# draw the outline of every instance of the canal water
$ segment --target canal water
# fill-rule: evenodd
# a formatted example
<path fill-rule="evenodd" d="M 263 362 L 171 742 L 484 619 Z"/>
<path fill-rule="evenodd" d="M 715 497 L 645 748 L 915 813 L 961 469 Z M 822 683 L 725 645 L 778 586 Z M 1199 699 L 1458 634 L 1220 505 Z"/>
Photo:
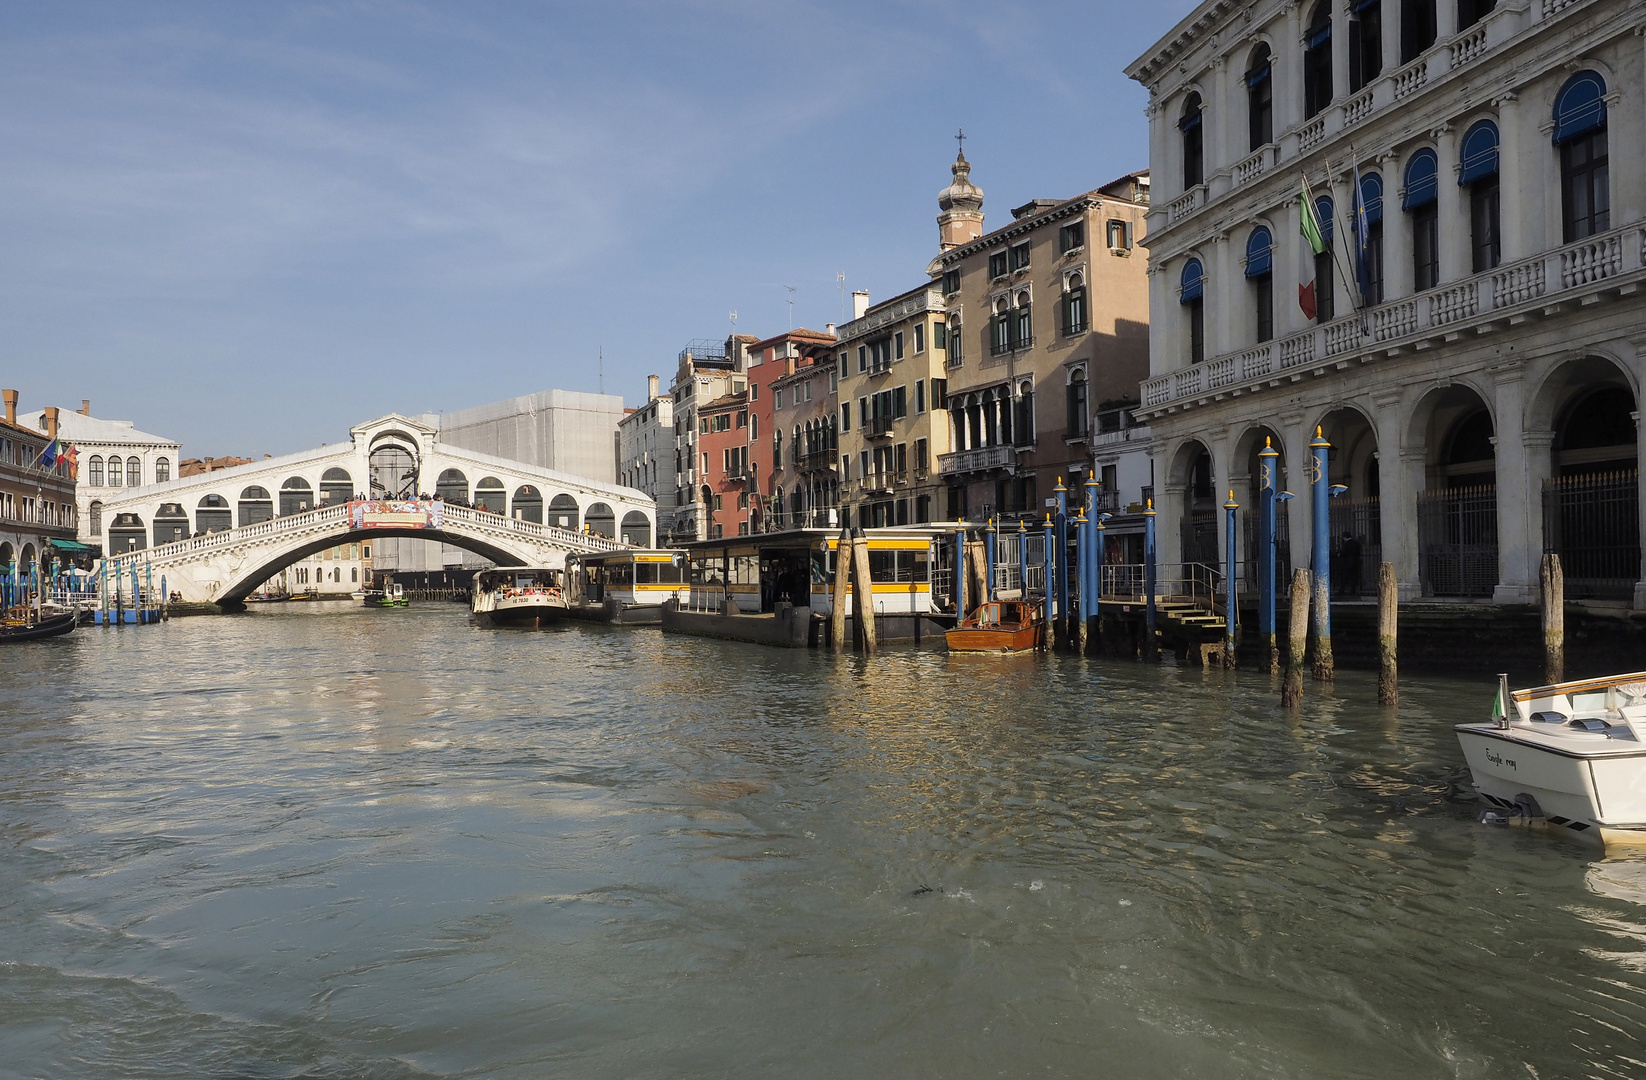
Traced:
<path fill-rule="evenodd" d="M 1491 679 L 1407 680 L 1398 714 L 1376 709 L 1372 679 L 1353 672 L 1288 718 L 1267 677 L 1068 658 L 972 658 L 905 649 L 865 660 L 574 624 L 541 633 L 474 629 L 454 604 L 371 611 L 295 604 L 230 618 L 194 618 L 7 649 L 0 708 L 0 1075 L 67 1077 L 724 1077 L 954 1076 L 1552 1078 L 1646 1076 L 1646 866 L 1554 838 L 1477 824 L 1451 722 L 1487 711 Z"/>

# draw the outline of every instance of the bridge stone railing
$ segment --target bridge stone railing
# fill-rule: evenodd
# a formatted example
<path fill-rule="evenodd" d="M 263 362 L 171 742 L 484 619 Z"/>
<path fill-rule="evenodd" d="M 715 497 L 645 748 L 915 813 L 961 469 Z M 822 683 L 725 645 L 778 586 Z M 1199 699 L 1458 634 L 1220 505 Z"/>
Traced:
<path fill-rule="evenodd" d="M 206 554 L 227 550 L 265 539 L 331 531 L 349 520 L 354 503 L 342 503 L 296 514 L 281 516 L 261 522 L 107 557 L 111 570 L 123 569 L 135 563 L 164 561 L 192 554 Z M 443 525 L 459 525 L 472 532 L 510 538 L 529 539 L 538 543 L 580 552 L 612 551 L 632 546 L 598 534 L 584 533 L 448 503 L 420 504 L 438 506 Z"/>

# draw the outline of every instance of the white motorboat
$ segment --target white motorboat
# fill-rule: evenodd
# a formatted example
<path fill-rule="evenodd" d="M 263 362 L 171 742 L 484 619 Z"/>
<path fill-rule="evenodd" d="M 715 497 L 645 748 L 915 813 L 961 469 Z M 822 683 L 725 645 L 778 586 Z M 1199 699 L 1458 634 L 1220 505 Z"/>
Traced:
<path fill-rule="evenodd" d="M 1506 676 L 1501 676 L 1497 704 L 1491 721 L 1456 725 L 1455 729 L 1478 791 L 1499 818 L 1527 822 L 1543 821 L 1595 839 L 1602 844 L 1646 845 L 1646 671 L 1597 679 L 1581 680 L 1509 692 Z"/>
<path fill-rule="evenodd" d="M 558 620 L 568 609 L 564 588 L 564 572 L 561 568 L 539 567 L 501 567 L 480 571 L 474 579 L 470 609 L 476 621 L 488 625 L 539 626 Z"/>

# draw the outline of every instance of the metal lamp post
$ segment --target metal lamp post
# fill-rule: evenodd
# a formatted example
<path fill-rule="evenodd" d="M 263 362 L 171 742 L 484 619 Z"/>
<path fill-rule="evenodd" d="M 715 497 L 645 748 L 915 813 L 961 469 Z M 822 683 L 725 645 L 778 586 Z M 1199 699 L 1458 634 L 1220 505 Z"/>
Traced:
<path fill-rule="evenodd" d="M 1226 581 L 1225 651 L 1224 664 L 1228 669 L 1235 666 L 1235 641 L 1238 616 L 1237 593 L 1237 555 L 1236 512 L 1239 508 L 1231 488 L 1228 500 L 1224 505 L 1226 513 Z"/>
<path fill-rule="evenodd" d="M 1267 437 L 1264 449 L 1258 452 L 1260 489 L 1259 524 L 1259 632 L 1267 652 L 1267 668 L 1272 673 L 1278 669 L 1278 652 L 1276 633 L 1276 603 L 1277 537 L 1276 460 L 1279 455 Z"/>

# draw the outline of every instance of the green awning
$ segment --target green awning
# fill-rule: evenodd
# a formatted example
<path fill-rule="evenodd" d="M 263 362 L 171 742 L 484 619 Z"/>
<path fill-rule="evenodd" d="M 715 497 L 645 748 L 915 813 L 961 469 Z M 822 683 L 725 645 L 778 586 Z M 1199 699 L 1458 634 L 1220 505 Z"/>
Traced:
<path fill-rule="evenodd" d="M 49 542 L 49 547 L 56 552 L 72 556 L 91 556 L 96 554 L 96 549 L 79 541 L 54 539 Z"/>

